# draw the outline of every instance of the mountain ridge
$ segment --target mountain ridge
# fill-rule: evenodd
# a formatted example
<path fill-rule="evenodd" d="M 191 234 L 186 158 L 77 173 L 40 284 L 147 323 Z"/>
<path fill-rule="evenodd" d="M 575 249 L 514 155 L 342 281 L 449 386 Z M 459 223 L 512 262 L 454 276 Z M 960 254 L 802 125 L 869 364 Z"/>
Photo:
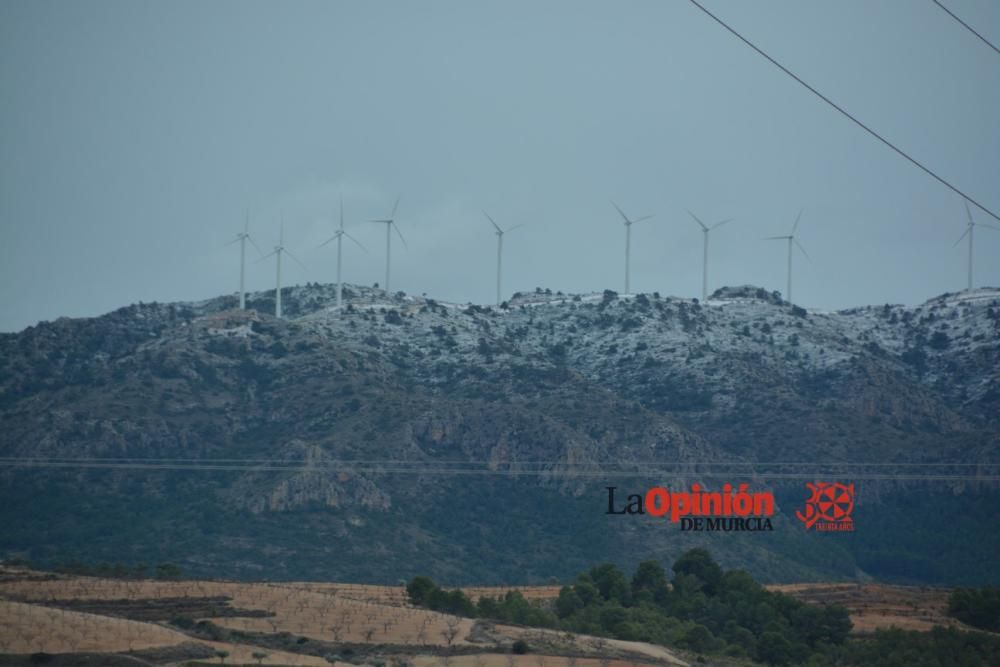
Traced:
<path fill-rule="evenodd" d="M 252 293 L 243 312 L 232 295 L 190 303 L 133 305 L 96 318 L 62 319 L 0 336 L 0 454 L 5 457 L 260 460 L 259 470 L 222 471 L 14 468 L 0 469 L 7 527 L 0 535 L 0 553 L 25 554 L 43 562 L 79 555 L 107 560 L 170 557 L 199 572 L 260 572 L 382 580 L 415 565 L 440 579 L 519 575 L 538 582 L 597 557 L 629 561 L 638 550 L 674 550 L 709 540 L 725 564 L 746 566 L 763 579 L 878 576 L 944 581 L 989 576 L 994 538 L 957 538 L 944 559 L 925 549 L 932 537 L 898 537 L 921 543 L 915 566 L 865 532 L 835 544 L 804 532 L 793 517 L 804 483 L 778 473 L 818 470 L 849 477 L 857 463 L 892 464 L 884 472 L 947 471 L 952 480 L 859 479 L 859 506 L 882 531 L 906 528 L 897 518 L 919 508 L 947 541 L 965 520 L 980 532 L 987 519 L 948 520 L 967 501 L 1000 508 L 992 476 L 1000 437 L 1000 290 L 988 289 L 936 297 L 918 306 L 868 306 L 831 313 L 801 309 L 758 287 L 718 289 L 707 302 L 652 295 L 518 293 L 500 308 L 453 304 L 365 287 L 345 286 L 345 309 L 335 309 L 335 285 L 309 285 L 283 289 L 284 320 L 272 317 L 273 294 Z M 682 534 L 649 522 L 625 523 L 603 515 L 603 484 L 689 483 L 723 470 L 775 487 L 781 512 L 773 539 Z M 268 470 L 264 461 L 301 461 L 300 470 Z M 509 543 L 513 538 L 543 555 L 533 560 Z M 971 463 L 986 471 L 983 482 L 963 473 Z M 344 547 L 333 556 L 326 539 Z M 161 545 L 149 536 L 170 535 Z"/>

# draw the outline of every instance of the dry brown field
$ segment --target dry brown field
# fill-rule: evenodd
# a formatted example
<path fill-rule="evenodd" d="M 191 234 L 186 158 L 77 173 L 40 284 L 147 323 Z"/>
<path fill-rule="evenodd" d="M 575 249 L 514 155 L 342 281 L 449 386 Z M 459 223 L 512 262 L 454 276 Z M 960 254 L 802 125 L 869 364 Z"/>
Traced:
<path fill-rule="evenodd" d="M 403 587 L 314 582 L 252 583 L 206 581 L 120 580 L 49 574 L 0 567 L 0 655 L 111 653 L 136 659 L 135 664 L 175 665 L 190 664 L 184 651 L 201 651 L 202 662 L 211 661 L 215 651 L 227 651 L 227 664 L 255 664 L 253 653 L 266 653 L 263 665 L 325 665 L 348 646 L 352 664 L 399 664 L 402 660 L 413 667 L 626 667 L 688 664 L 673 652 L 658 646 L 479 622 L 409 606 Z M 891 627 L 922 631 L 938 626 L 960 626 L 945 614 L 949 589 L 846 583 L 811 583 L 768 586 L 814 605 L 838 604 L 849 609 L 856 634 Z M 516 590 L 532 601 L 556 598 L 559 586 L 527 586 L 523 587 L 462 587 L 471 598 L 499 597 Z M 530 655 L 512 655 L 509 645 L 522 638 L 533 648 Z M 171 622 L 179 617 L 206 624 L 190 629 Z"/>
<path fill-rule="evenodd" d="M 811 604 L 822 605 L 836 604 L 849 609 L 855 633 L 862 634 L 893 627 L 905 630 L 927 631 L 936 626 L 966 627 L 954 619 L 947 616 L 947 600 L 951 590 L 944 588 L 917 586 L 901 586 L 867 583 L 812 583 L 801 584 L 771 585 L 769 589 L 783 592 Z"/>
<path fill-rule="evenodd" d="M 126 580 L 49 574 L 0 568 L 0 655 L 101 653 L 131 656 L 143 664 L 180 665 L 189 661 L 155 657 L 191 645 L 210 655 L 217 650 L 228 652 L 227 664 L 256 663 L 253 652 L 268 653 L 261 663 L 273 665 L 328 665 L 327 657 L 348 645 L 353 655 L 365 654 L 371 664 L 405 661 L 414 667 L 631 667 L 642 665 L 684 665 L 688 664 L 664 648 L 638 642 L 622 642 L 557 632 L 484 623 L 408 606 L 403 587 L 304 582 L 268 583 Z M 515 589 L 531 600 L 556 597 L 558 586 L 463 588 L 471 597 L 499 597 Z M 201 630 L 189 631 L 169 622 L 179 617 L 208 622 L 217 630 L 238 632 L 221 640 L 204 636 Z M 534 649 L 532 655 L 514 656 L 508 648 L 516 639 L 526 639 Z"/>

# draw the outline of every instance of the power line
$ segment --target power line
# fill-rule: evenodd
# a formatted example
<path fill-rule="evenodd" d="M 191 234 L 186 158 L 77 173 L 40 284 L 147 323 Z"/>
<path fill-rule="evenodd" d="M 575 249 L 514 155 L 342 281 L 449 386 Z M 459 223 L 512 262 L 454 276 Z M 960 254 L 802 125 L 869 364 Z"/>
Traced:
<path fill-rule="evenodd" d="M 669 460 L 601 461 L 585 462 L 572 462 L 556 460 L 521 460 L 511 461 L 503 465 L 557 465 L 568 468 L 577 467 L 647 465 L 672 466 L 707 466 L 711 467 L 752 466 L 764 467 L 768 466 L 893 467 L 1000 467 L 1000 462 L 896 462 L 862 461 L 851 462 L 837 461 L 723 461 L 716 460 L 693 461 Z M 242 464 L 262 463 L 275 465 L 285 463 L 309 465 L 303 458 L 269 458 L 153 457 L 72 457 L 30 456 L 26 457 L 0 457 L 0 465 L 7 462 L 16 463 L 83 462 L 106 463 L 126 463 L 215 464 L 219 463 Z M 450 465 L 496 464 L 496 461 L 481 459 L 435 459 L 427 460 L 405 459 L 327 459 L 315 463 L 319 465 L 352 465 L 356 464 L 375 465 L 380 464 L 421 466 Z"/>
<path fill-rule="evenodd" d="M 762 50 L 702 5 L 696 0 L 688 0 L 695 6 L 767 60 L 853 122 L 901 156 L 945 186 L 1000 222 L 1000 216 L 946 180 L 869 127 L 843 108 L 831 100 Z"/>
<path fill-rule="evenodd" d="M 946 13 L 970 32 L 981 40 L 999 55 L 1000 55 L 1000 50 L 985 37 L 974 29 L 937 0 L 931 0 L 935 4 Z"/>
<path fill-rule="evenodd" d="M 665 476 L 701 478 L 732 478 L 736 476 L 750 476 L 757 478 L 791 480 L 810 480 L 831 476 L 848 476 L 853 480 L 942 481 L 965 481 L 998 482 L 1000 477 L 995 470 L 987 473 L 897 473 L 839 472 L 836 465 L 816 465 L 816 471 L 770 472 L 764 470 L 724 471 L 644 468 L 640 470 L 545 469 L 436 468 L 432 467 L 387 465 L 359 467 L 345 467 L 341 464 L 333 465 L 314 464 L 310 465 L 254 465 L 221 463 L 121 462 L 30 460 L 0 460 L 0 466 L 16 468 L 109 469 L 196 471 L 226 471 L 252 473 L 271 472 L 337 472 L 373 474 L 377 475 L 406 474 L 448 476 L 500 476 L 515 477 L 534 476 L 612 478 L 647 478 L 653 476 Z M 943 468 L 952 465 L 973 465 L 969 464 L 944 464 Z M 986 463 L 984 467 L 997 467 Z"/>

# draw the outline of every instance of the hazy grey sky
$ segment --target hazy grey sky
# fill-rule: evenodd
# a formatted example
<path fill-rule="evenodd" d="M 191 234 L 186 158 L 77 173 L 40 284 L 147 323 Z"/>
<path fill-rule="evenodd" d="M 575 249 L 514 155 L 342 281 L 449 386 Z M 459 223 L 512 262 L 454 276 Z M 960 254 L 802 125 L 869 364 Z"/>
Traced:
<path fill-rule="evenodd" d="M 343 193 L 349 230 L 367 246 L 369 255 L 345 246 L 345 281 L 369 284 L 383 279 L 384 228 L 362 220 L 386 215 L 397 193 L 403 196 L 397 219 L 410 247 L 393 246 L 393 287 L 450 300 L 489 303 L 493 294 L 495 240 L 482 208 L 504 225 L 526 223 L 505 240 L 505 293 L 542 286 L 569 291 L 622 289 L 624 232 L 609 198 L 634 215 L 656 214 L 633 231 L 633 290 L 699 296 L 702 236 L 684 209 L 710 219 L 737 218 L 712 236 L 711 285 L 752 283 L 784 291 L 785 246 L 761 237 L 787 233 L 799 208 L 805 208 L 799 235 L 813 262 L 796 257 L 795 300 L 808 307 L 831 308 L 882 302 L 915 303 L 965 284 L 965 246 L 951 247 L 963 231 L 965 212 L 959 198 L 884 147 L 769 64 L 686 1 L 566 2 L 50 2 L 4 0 L 0 13 L 0 331 L 16 330 L 42 319 L 99 314 L 131 302 L 199 299 L 237 290 L 238 249 L 221 247 L 239 231 L 249 205 L 252 234 L 266 253 L 277 240 L 279 216 L 286 219 L 286 244 L 309 268 L 289 264 L 285 282 L 334 281 L 334 249 L 316 249 L 333 229 L 338 194 Z M 825 2 L 704 0 L 706 5 L 802 77 L 995 210 L 1000 207 L 1000 57 L 927 0 Z M 1000 4 L 992 0 L 948 0 L 945 4 L 995 42 L 1000 42 Z M 977 237 L 977 284 L 1000 285 L 1000 232 L 982 230 Z M 249 288 L 273 287 L 273 261 L 248 265 Z"/>

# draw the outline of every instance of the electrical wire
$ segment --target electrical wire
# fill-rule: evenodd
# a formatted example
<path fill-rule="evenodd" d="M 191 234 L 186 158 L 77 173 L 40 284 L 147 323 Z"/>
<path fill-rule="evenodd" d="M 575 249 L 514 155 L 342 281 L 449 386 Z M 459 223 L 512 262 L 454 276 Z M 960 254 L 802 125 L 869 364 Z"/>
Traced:
<path fill-rule="evenodd" d="M 1000 222 L 1000 216 L 943 178 L 862 122 L 842 107 L 834 102 L 762 50 L 706 8 L 696 0 L 688 0 L 695 6 L 759 54 L 822 100 L 901 156 L 945 186 Z"/>
<path fill-rule="evenodd" d="M 520 460 L 507 462 L 503 465 L 558 465 L 566 467 L 632 465 L 691 466 L 863 466 L 930 467 L 1000 467 L 1000 462 L 869 462 L 865 461 L 849 462 L 830 461 L 826 462 L 804 461 L 719 461 L 655 460 L 571 462 L 556 460 Z M 112 462 L 135 463 L 204 463 L 208 464 L 223 463 L 261 463 L 272 464 L 289 463 L 305 465 L 309 462 L 302 459 L 274 458 L 257 459 L 253 458 L 217 458 L 203 457 L 193 458 L 171 457 L 167 458 L 147 457 L 54 457 L 32 456 L 28 457 L 0 457 L 0 465 L 4 462 Z M 500 462 L 482 459 L 447 459 L 425 460 L 389 459 L 325 459 L 316 463 L 327 465 L 380 464 L 422 465 L 427 466 L 442 464 L 500 464 Z"/>
<path fill-rule="evenodd" d="M 846 472 L 837 464 L 813 464 L 816 470 L 792 472 L 771 472 L 764 470 L 732 471 L 692 470 L 690 464 L 673 464 L 683 469 L 641 467 L 636 470 L 577 469 L 572 466 L 528 469 L 514 468 L 499 469 L 466 467 L 462 468 L 444 468 L 421 465 L 387 465 L 345 466 L 342 462 L 287 465 L 223 463 L 176 463 L 163 460 L 159 462 L 129 461 L 69 461 L 30 459 L 0 460 L 0 466 L 15 468 L 107 469 L 136 470 L 211 471 L 229 471 L 249 473 L 286 472 L 323 472 L 383 475 L 404 474 L 430 476 L 497 476 L 520 477 L 527 476 L 615 478 L 633 478 L 657 476 L 669 476 L 707 478 L 732 478 L 739 475 L 766 479 L 809 480 L 832 476 L 845 476 L 855 480 L 942 481 L 968 481 L 991 482 L 1000 481 L 1000 471 L 993 470 L 974 473 L 874 473 L 859 471 Z M 933 464 L 942 467 L 977 465 L 995 469 L 997 464 Z"/>
<path fill-rule="evenodd" d="M 999 55 L 1000 55 L 1000 49 L 989 41 L 989 40 L 956 15 L 940 2 L 936 0 L 931 1 L 950 16 L 957 22 L 982 41 Z"/>

